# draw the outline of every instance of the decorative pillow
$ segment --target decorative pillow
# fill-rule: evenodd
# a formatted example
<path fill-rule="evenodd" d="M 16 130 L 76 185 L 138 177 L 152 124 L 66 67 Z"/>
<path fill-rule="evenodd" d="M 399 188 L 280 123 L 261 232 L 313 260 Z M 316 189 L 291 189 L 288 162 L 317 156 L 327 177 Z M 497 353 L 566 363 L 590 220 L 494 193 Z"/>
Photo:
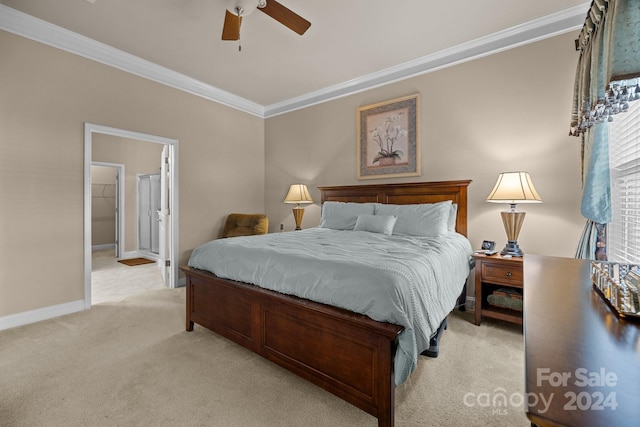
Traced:
<path fill-rule="evenodd" d="M 452 203 L 450 209 L 448 221 L 448 231 L 452 231 L 455 232 L 456 228 L 457 211 L 458 205 L 454 203 Z"/>
<path fill-rule="evenodd" d="M 375 204 L 373 203 L 356 203 L 334 202 L 328 201 L 323 203 L 322 210 L 320 227 L 341 230 L 353 230 L 355 226 L 358 215 L 363 214 L 369 214 L 373 216 Z"/>
<path fill-rule="evenodd" d="M 394 235 L 408 235 L 428 237 L 434 237 L 443 235 L 447 233 L 452 201 L 446 201 L 432 204 L 416 204 L 404 205 L 376 204 L 375 215 L 387 215 L 396 216 L 397 220 L 393 232 Z"/>
<path fill-rule="evenodd" d="M 376 215 L 366 214 L 358 215 L 354 229 L 356 231 L 365 231 L 384 234 L 387 235 L 392 235 L 393 229 L 397 219 L 395 216 Z"/>

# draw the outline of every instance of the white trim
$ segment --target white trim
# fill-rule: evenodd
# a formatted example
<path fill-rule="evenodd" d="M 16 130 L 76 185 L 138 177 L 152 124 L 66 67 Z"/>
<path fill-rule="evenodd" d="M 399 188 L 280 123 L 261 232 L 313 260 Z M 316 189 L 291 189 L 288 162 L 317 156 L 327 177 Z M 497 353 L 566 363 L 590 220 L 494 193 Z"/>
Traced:
<path fill-rule="evenodd" d="M 127 259 L 141 257 L 146 256 L 143 254 L 141 254 L 136 250 L 132 251 L 129 251 L 123 252 L 120 259 Z"/>
<path fill-rule="evenodd" d="M 92 247 L 92 251 L 106 250 L 107 249 L 115 248 L 115 243 L 111 243 L 113 244 L 109 244 L 93 245 Z"/>
<path fill-rule="evenodd" d="M 159 257 L 159 255 L 149 251 L 139 250 L 135 252 L 138 254 L 134 257 L 138 257 L 147 258 L 157 262 Z"/>
<path fill-rule="evenodd" d="M 3 330 L 36 322 L 53 318 L 64 315 L 81 311 L 85 309 L 85 302 L 82 300 L 75 301 L 23 312 L 6 316 L 0 317 L 0 330 Z"/>
<path fill-rule="evenodd" d="M 178 141 L 174 139 L 148 134 L 116 128 L 85 122 L 85 131 L 89 130 L 91 132 L 126 138 L 171 145 L 172 144 L 176 144 Z"/>
<path fill-rule="evenodd" d="M 373 73 L 320 90 L 265 107 L 265 118 L 272 117 L 367 90 L 439 70 L 486 56 L 568 32 L 580 29 L 584 22 L 584 17 L 590 3 L 586 3 L 540 18 L 431 54 Z"/>
<path fill-rule="evenodd" d="M 231 107 L 264 118 L 264 107 L 256 103 L 195 79 L 94 40 L 14 9 L 0 4 L 0 29 L 16 34 L 110 66 L 121 70 Z"/>
<path fill-rule="evenodd" d="M 171 270 L 169 287 L 173 288 L 179 286 L 178 277 L 179 224 L 178 147 L 178 140 L 159 136 L 116 128 L 85 122 L 84 127 L 84 283 L 85 297 L 84 302 L 85 308 L 91 308 L 91 270 L 92 266 L 91 251 L 91 176 L 92 154 L 92 134 L 97 133 L 169 145 L 169 157 L 172 168 L 170 187 L 173 191 L 170 204 L 171 218 L 170 224 L 172 237 L 170 254 Z"/>
<path fill-rule="evenodd" d="M 181 90 L 262 118 L 268 118 L 413 77 L 520 46 L 581 28 L 591 2 L 578 5 L 435 53 L 336 85 L 277 103 L 263 106 L 192 78 L 39 19 L 0 4 L 0 29 L 76 54 L 159 83 Z"/>
<path fill-rule="evenodd" d="M 467 296 L 465 302 L 465 307 L 467 308 L 471 311 L 475 311 L 475 297 Z"/>

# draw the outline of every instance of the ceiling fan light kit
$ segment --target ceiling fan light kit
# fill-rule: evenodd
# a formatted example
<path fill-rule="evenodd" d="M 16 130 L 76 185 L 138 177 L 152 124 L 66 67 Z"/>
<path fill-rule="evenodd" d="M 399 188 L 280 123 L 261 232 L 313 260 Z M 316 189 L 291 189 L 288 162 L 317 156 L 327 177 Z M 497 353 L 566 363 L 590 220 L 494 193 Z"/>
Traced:
<path fill-rule="evenodd" d="M 259 7 L 261 3 L 265 3 L 265 0 L 260 1 L 256 0 L 226 0 L 225 2 L 227 10 L 232 13 L 238 15 L 238 11 L 239 9 L 242 16 L 247 16 L 251 14 Z"/>
<path fill-rule="evenodd" d="M 290 29 L 300 35 L 304 34 L 312 23 L 308 21 L 274 0 L 226 0 L 227 8 L 223 27 L 222 40 L 239 41 L 242 18 L 247 16 L 257 9 L 261 11 Z M 239 52 L 242 48 L 239 44 Z"/>

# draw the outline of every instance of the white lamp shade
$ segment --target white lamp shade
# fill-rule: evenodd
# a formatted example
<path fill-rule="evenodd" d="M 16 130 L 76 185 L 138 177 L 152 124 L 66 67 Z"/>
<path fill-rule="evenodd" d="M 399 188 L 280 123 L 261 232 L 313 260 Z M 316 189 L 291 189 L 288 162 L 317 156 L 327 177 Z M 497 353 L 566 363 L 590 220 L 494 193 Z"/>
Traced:
<path fill-rule="evenodd" d="M 303 204 L 314 203 L 309 193 L 306 185 L 302 184 L 292 184 L 285 198 L 284 203 L 297 204 Z"/>
<path fill-rule="evenodd" d="M 516 204 L 517 203 L 541 203 L 542 200 L 536 191 L 529 175 L 527 172 L 506 172 L 500 174 L 496 183 L 493 189 L 486 200 L 487 202 Z"/>

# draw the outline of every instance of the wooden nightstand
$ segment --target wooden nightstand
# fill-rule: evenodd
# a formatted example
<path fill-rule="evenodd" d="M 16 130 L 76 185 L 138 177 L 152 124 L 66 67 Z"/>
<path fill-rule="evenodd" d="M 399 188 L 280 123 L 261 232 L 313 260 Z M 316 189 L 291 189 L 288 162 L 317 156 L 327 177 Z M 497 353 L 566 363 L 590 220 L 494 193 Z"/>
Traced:
<path fill-rule="evenodd" d="M 523 289 L 523 257 L 504 258 L 499 254 L 489 256 L 478 254 L 472 255 L 476 261 L 475 286 L 475 324 L 480 325 L 482 318 L 487 317 L 499 319 L 519 324 L 523 324 L 523 317 L 521 311 L 489 305 L 487 298 L 495 290 L 501 288 L 514 289 L 522 293 Z"/>

